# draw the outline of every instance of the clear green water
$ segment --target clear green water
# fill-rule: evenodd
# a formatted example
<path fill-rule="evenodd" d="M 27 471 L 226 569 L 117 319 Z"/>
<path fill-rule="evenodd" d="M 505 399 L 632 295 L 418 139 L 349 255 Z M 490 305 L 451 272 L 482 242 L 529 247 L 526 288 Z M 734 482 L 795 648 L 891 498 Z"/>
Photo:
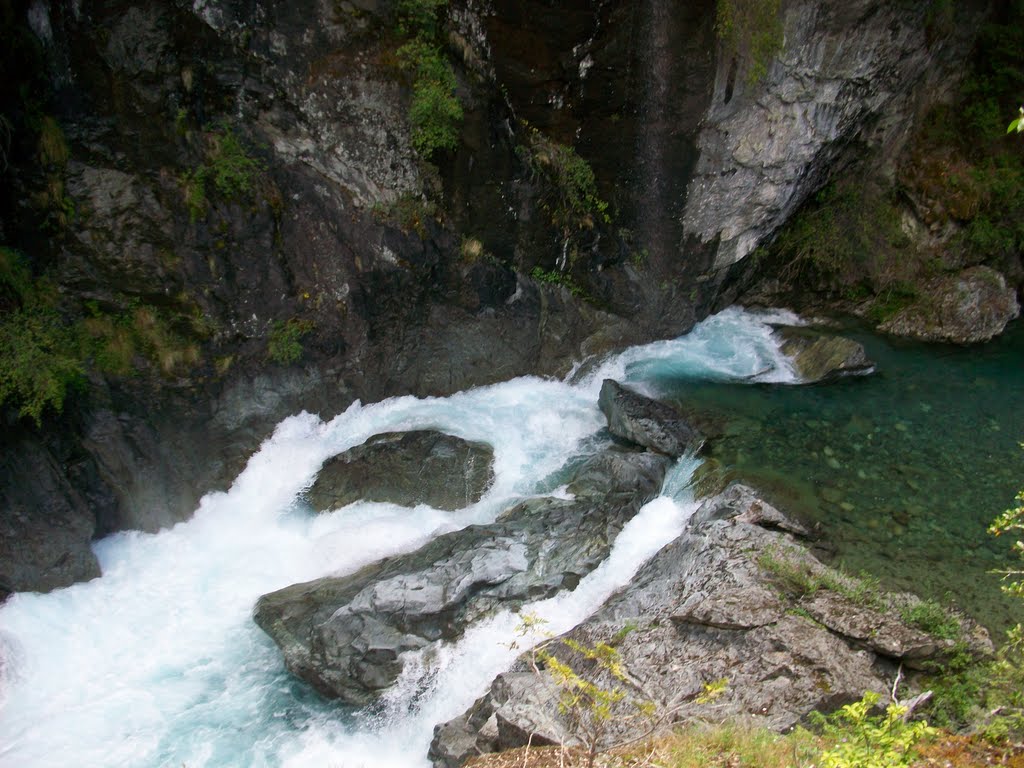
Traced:
<path fill-rule="evenodd" d="M 1009 506 L 1024 479 L 1024 339 L 1024 324 L 1018 322 L 1004 337 L 984 346 L 961 348 L 906 343 L 854 331 L 844 334 L 860 341 L 877 364 L 877 374 L 816 386 L 746 385 L 683 382 L 666 377 L 652 382 L 661 393 L 699 421 L 711 437 L 709 454 L 791 513 L 820 526 L 824 541 L 835 547 L 835 559 L 849 571 L 874 573 L 887 586 L 954 602 L 999 636 L 1011 624 L 1024 619 L 1024 604 L 1000 593 L 1000 577 L 991 571 L 1013 564 L 1010 541 L 989 536 L 985 529 L 994 517 Z"/>

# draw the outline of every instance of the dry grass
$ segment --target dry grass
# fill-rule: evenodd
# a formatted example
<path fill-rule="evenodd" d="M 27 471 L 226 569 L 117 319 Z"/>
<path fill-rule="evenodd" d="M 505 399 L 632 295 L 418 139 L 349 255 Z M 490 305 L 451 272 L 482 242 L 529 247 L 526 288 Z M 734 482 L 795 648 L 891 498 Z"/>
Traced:
<path fill-rule="evenodd" d="M 784 736 L 743 723 L 718 725 L 694 725 L 655 739 L 649 743 L 597 755 L 594 768 L 814 768 L 825 742 L 808 732 L 800 729 Z M 994 765 L 1009 768 L 1024 768 L 1024 749 L 1023 745 L 997 746 L 976 737 L 958 736 L 942 733 L 938 738 L 919 744 L 917 750 L 920 756 L 913 764 L 914 768 L 987 768 Z M 473 758 L 466 763 L 467 768 L 586 768 L 588 764 L 586 750 L 557 747 L 539 747 L 533 746 Z"/>

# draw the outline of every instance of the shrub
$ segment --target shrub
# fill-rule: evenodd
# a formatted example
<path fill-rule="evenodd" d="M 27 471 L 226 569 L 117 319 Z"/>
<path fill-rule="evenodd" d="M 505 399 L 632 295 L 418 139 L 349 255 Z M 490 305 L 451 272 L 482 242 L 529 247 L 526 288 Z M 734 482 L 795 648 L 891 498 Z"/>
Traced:
<path fill-rule="evenodd" d="M 277 364 L 285 365 L 297 362 L 303 355 L 302 337 L 312 330 L 310 322 L 293 318 L 285 322 L 275 321 L 271 329 L 268 339 L 268 357 Z"/>
<path fill-rule="evenodd" d="M 13 404 L 18 408 L 19 415 L 32 418 L 37 425 L 41 424 L 43 410 L 50 408 L 59 413 L 62 409 L 68 391 L 84 382 L 85 369 L 80 347 L 73 331 L 55 309 L 40 303 L 29 303 L 24 307 L 5 314 L 0 319 L 0 405 Z"/>
<path fill-rule="evenodd" d="M 463 118 L 463 110 L 455 92 L 457 84 L 454 72 L 439 46 L 422 36 L 403 45 L 397 52 L 401 67 L 413 75 L 412 96 L 409 112 L 413 146 L 422 156 L 428 158 L 440 149 L 452 150 L 457 146 L 459 126 Z"/>
<path fill-rule="evenodd" d="M 589 164 L 575 152 L 572 147 L 557 143 L 534 128 L 529 128 L 527 146 L 519 149 L 520 157 L 525 160 L 533 176 L 546 181 L 547 191 L 542 202 L 543 209 L 549 214 L 552 224 L 562 229 L 565 236 L 569 236 L 574 230 L 592 228 L 597 220 L 607 224 L 611 221 L 607 204 L 598 194 L 595 175 Z"/>
<path fill-rule="evenodd" d="M 831 745 L 820 754 L 821 768 L 898 768 L 911 765 L 914 758 L 913 747 L 920 739 L 935 732 L 924 722 L 904 720 L 907 708 L 891 703 L 882 717 L 869 714 L 880 701 L 880 694 L 868 691 L 860 701 L 843 707 L 832 715 L 826 716 L 816 712 L 811 714 L 811 719 Z"/>
<path fill-rule="evenodd" d="M 228 199 L 241 197 L 251 193 L 256 176 L 266 167 L 261 161 L 250 156 L 240 139 L 228 125 L 222 124 L 208 136 L 202 164 L 183 175 L 181 180 L 185 202 L 193 222 L 206 214 L 210 185 L 220 195 Z"/>
<path fill-rule="evenodd" d="M 901 618 L 907 624 L 940 639 L 956 640 L 960 634 L 960 625 L 956 618 L 950 615 L 944 608 L 934 601 L 920 601 L 904 607 L 901 613 Z"/>

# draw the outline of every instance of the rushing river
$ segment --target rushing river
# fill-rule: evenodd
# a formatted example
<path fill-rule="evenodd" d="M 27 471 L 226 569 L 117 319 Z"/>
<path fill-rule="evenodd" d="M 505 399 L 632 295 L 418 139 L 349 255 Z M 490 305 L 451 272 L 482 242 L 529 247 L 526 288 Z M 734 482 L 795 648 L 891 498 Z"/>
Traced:
<path fill-rule="evenodd" d="M 559 491 L 559 470 L 570 460 L 595 451 L 608 440 L 596 401 L 602 378 L 612 377 L 650 391 L 678 390 L 681 381 L 702 392 L 748 391 L 757 398 L 781 389 L 813 394 L 827 389 L 768 386 L 793 380 L 770 335 L 766 317 L 731 309 L 705 321 L 684 338 L 633 348 L 566 382 L 527 377 L 442 398 L 395 398 L 367 406 L 356 404 L 327 424 L 309 413 L 284 419 L 227 492 L 207 494 L 192 519 L 159 534 L 121 533 L 95 544 L 103 577 L 48 594 L 16 594 L 0 610 L 0 765 L 21 768 L 67 765 L 212 768 L 221 766 L 374 767 L 424 766 L 433 726 L 462 712 L 521 651 L 508 648 L 519 618 L 503 613 L 472 627 L 458 643 L 406 665 L 406 672 L 371 719 L 325 701 L 286 673 L 278 650 L 251 620 L 252 605 L 261 594 L 324 575 L 348 573 L 380 557 L 414 550 L 437 534 L 493 519 L 520 498 Z M 430 427 L 494 445 L 496 481 L 479 503 L 455 512 L 358 502 L 328 514 L 313 515 L 300 500 L 324 460 L 380 432 Z M 658 549 L 679 534 L 695 506 L 686 484 L 696 462 L 682 459 L 669 474 L 660 497 L 647 504 L 619 536 L 607 561 L 572 590 L 522 609 L 547 619 L 549 631 L 566 631 L 592 612 Z M 748 470 L 757 463 L 734 440 L 725 439 L 723 451 Z M 745 402 L 747 425 L 765 435 L 764 408 Z M 831 444 L 833 453 L 818 452 L 856 474 L 858 464 Z M 914 426 L 927 412 L 920 408 L 905 416 Z M 949 442 L 967 468 L 970 457 Z M 987 520 L 1006 503 L 984 513 Z"/>

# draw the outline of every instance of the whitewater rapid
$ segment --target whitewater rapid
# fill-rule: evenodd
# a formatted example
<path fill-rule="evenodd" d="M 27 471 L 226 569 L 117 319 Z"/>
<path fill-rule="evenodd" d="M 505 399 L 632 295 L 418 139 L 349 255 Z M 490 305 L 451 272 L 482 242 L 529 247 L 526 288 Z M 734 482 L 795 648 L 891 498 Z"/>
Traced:
<path fill-rule="evenodd" d="M 798 322 L 787 312 L 761 316 L 731 308 L 702 322 L 688 336 L 629 349 L 563 381 L 525 377 L 440 398 L 397 397 L 370 405 L 355 404 L 328 423 L 306 412 L 284 419 L 226 492 L 207 494 L 191 519 L 156 534 L 122 532 L 94 544 L 103 577 L 47 594 L 16 593 L 0 609 L 0 767 L 37 768 L 66 765 L 213 768 L 235 766 L 423 768 L 433 726 L 463 712 L 522 651 L 508 648 L 520 616 L 505 612 L 474 625 L 459 642 L 408 662 L 402 678 L 386 697 L 384 710 L 370 719 L 323 700 L 287 674 L 278 650 L 250 619 L 254 602 L 264 593 L 325 575 L 349 573 L 379 558 L 412 551 L 439 534 L 475 523 L 485 523 L 525 496 L 557 492 L 558 472 L 569 460 L 597 450 L 606 440 L 596 397 L 607 376 L 657 395 L 657 380 L 700 379 L 788 382 L 794 378 L 771 333 L 770 322 Z M 494 446 L 495 482 L 479 502 L 456 512 L 361 502 L 317 516 L 300 499 L 325 460 L 379 432 L 433 428 Z M 574 589 L 522 609 L 547 620 L 547 630 L 561 634 L 587 617 L 659 549 L 680 534 L 695 505 L 686 484 L 697 462 L 687 457 L 674 466 L 659 497 L 644 506 L 618 537 L 607 560 Z"/>

